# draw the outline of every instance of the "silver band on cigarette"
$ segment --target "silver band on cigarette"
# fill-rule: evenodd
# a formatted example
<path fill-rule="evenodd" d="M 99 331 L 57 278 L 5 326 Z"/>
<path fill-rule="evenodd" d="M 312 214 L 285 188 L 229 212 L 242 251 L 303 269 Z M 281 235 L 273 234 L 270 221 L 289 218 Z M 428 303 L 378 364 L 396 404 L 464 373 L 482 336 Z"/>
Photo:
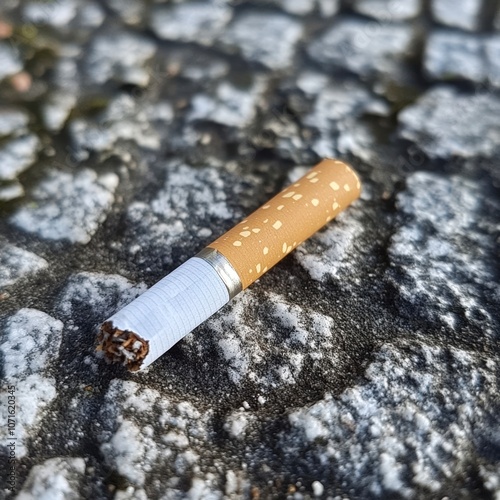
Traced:
<path fill-rule="evenodd" d="M 214 249 L 206 247 L 195 256 L 210 264 L 221 278 L 226 286 L 231 300 L 233 298 L 242 291 L 242 282 L 237 272 L 228 260 L 221 253 Z"/>

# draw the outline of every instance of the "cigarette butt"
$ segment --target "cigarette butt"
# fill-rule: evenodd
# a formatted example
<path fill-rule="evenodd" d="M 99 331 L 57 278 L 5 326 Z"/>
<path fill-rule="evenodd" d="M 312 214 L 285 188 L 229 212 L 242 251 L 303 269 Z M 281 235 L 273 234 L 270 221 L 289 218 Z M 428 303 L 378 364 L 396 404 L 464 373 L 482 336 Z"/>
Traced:
<path fill-rule="evenodd" d="M 246 288 L 327 223 L 359 197 L 361 188 L 360 181 L 354 170 L 341 161 L 326 158 L 296 182 L 285 189 L 249 216 L 160 281 L 143 294 L 103 323 L 98 336 L 98 350 L 108 361 L 121 363 L 133 372 L 148 366 L 186 335 L 217 311 L 237 294 Z"/>

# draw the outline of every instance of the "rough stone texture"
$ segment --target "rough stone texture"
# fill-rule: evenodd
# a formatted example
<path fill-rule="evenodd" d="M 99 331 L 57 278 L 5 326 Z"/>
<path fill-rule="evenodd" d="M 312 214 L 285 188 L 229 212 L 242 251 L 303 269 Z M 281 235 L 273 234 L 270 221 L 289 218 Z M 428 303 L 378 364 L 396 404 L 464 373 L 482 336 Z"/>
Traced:
<path fill-rule="evenodd" d="M 258 100 L 262 95 L 266 87 L 264 79 L 260 78 L 248 88 L 238 88 L 228 82 L 223 82 L 216 88 L 214 96 L 200 94 L 196 96 L 191 104 L 192 108 L 189 118 L 193 120 L 203 120 L 212 121 L 221 125 L 241 128 L 250 125 L 256 114 Z"/>
<path fill-rule="evenodd" d="M 399 115 L 400 127 L 399 132 L 402 137 L 417 142 L 420 148 L 428 155 L 432 157 L 448 158 L 456 156 L 460 157 L 471 158 L 479 156 L 492 157 L 498 152 L 500 144 L 500 127 L 496 117 L 500 110 L 500 99 L 491 93 L 462 93 L 450 87 L 437 87 L 428 91 L 413 105 L 408 107 Z M 471 124 L 475 125 L 471 133 Z"/>
<path fill-rule="evenodd" d="M 80 458 L 55 457 L 45 461 L 45 462 L 32 468 L 28 477 L 20 493 L 16 496 L 16 500 L 28 500 L 32 498 L 50 498 L 56 500 L 62 499 L 71 500 L 80 498 L 80 484 L 86 468 L 84 459 Z"/>
<path fill-rule="evenodd" d="M 434 19 L 441 24 L 466 30 L 475 31 L 480 27 L 482 9 L 487 0 L 463 0 L 460 2 L 455 2 L 452 0 L 431 0 L 431 9 Z"/>
<path fill-rule="evenodd" d="M 317 11 L 322 17 L 329 17 L 338 12 L 340 4 L 340 0 L 260 0 L 259 3 L 263 5 L 268 5 L 271 3 L 281 8 L 287 12 L 298 16 L 307 15 Z"/>
<path fill-rule="evenodd" d="M 417 172 L 407 179 L 407 189 L 398 196 L 398 208 L 404 218 L 401 226 L 392 237 L 389 253 L 391 263 L 390 274 L 407 311 L 416 312 L 423 311 L 424 317 L 442 321 L 456 328 L 462 318 L 466 318 L 467 323 L 483 330 L 483 335 L 495 337 L 495 333 L 491 328 L 496 303 L 500 300 L 500 294 L 495 280 L 496 268 L 493 264 L 495 253 L 495 242 L 499 229 L 497 221 L 500 215 L 500 204 L 494 199 L 483 198 L 484 186 L 458 177 L 447 178 L 425 172 Z"/>
<path fill-rule="evenodd" d="M 74 243 L 87 243 L 105 217 L 113 201 L 113 195 L 119 180 L 115 173 L 98 176 L 95 171 L 86 169 L 75 175 L 63 172 L 52 171 L 46 179 L 41 182 L 33 192 L 35 205 L 22 208 L 12 216 L 11 221 L 14 225 L 27 232 L 33 233 L 44 239 L 53 240 L 68 240 Z"/>
<path fill-rule="evenodd" d="M 73 143 L 71 148 L 67 148 L 70 152 L 71 159 L 76 162 L 87 158 L 92 151 L 117 153 L 119 150 L 124 159 L 130 158 L 129 146 L 125 145 L 122 151 L 120 143 L 124 141 L 131 141 L 142 147 L 159 150 L 160 144 L 161 131 L 173 119 L 173 111 L 171 105 L 167 101 L 157 102 L 154 106 L 135 99 L 128 95 L 122 94 L 116 96 L 109 104 L 105 111 L 96 119 L 76 118 L 70 122 L 69 129 Z"/>
<path fill-rule="evenodd" d="M 405 20 L 415 18 L 420 12 L 422 8 L 421 0 L 409 0 L 402 2 L 398 0 L 356 0 L 354 3 L 355 10 L 360 13 L 383 21 L 387 21 L 391 22 L 399 20 Z"/>
<path fill-rule="evenodd" d="M 35 162 L 37 153 L 40 147 L 40 141 L 36 135 L 32 134 L 13 139 L 5 143 L 0 149 L 0 181 L 13 180 L 20 174 L 30 167 Z"/>
<path fill-rule="evenodd" d="M 23 2 L 22 15 L 22 19 L 26 24 L 44 27 L 49 26 L 66 33 L 71 33 L 73 29 L 83 32 L 99 27 L 102 23 L 104 19 L 104 12 L 98 3 L 91 0 L 86 1 L 78 0 L 69 0 L 62 2 L 57 1 L 51 2 L 42 2 L 34 0 Z"/>
<path fill-rule="evenodd" d="M 480 84 L 490 85 L 496 87 L 500 87 L 500 36 L 479 37 L 472 35 L 460 33 L 453 31 L 443 30 L 435 33 L 430 36 L 427 44 L 424 63 L 427 72 L 433 79 L 444 80 L 460 79 Z"/>
<path fill-rule="evenodd" d="M 169 6 L 159 6 L 154 9 L 151 15 L 151 26 L 154 32 L 161 38 L 167 40 L 174 40 L 184 42 L 193 42 L 205 45 L 211 45 L 232 17 L 232 10 L 226 5 L 226 1 L 212 0 L 214 1 L 191 1 Z"/>
<path fill-rule="evenodd" d="M 8 136 L 17 133 L 24 131 L 29 121 L 29 117 L 27 113 L 20 109 L 14 108 L 4 108 L 0 109 L 0 137 Z"/>
<path fill-rule="evenodd" d="M 100 85 L 112 79 L 120 83 L 142 86 L 147 85 L 150 80 L 151 72 L 147 67 L 147 63 L 152 59 L 155 51 L 155 46 L 147 37 L 125 32 L 117 32 L 117 33 L 97 35 L 93 40 L 86 56 L 87 75 L 91 83 Z"/>
<path fill-rule="evenodd" d="M 7 77 L 11 76 L 17 73 L 22 70 L 22 64 L 17 51 L 13 47 L 6 42 L 0 42 L 0 82 Z"/>
<path fill-rule="evenodd" d="M 20 197 L 24 195 L 24 190 L 21 184 L 17 182 L 12 182 L 7 184 L 0 187 L 0 201 L 10 201 Z"/>
<path fill-rule="evenodd" d="M 28 276 L 48 267 L 47 261 L 28 251 L 10 244 L 4 244 L 0 246 L 1 251 L 0 258 L 0 288 L 15 284 L 21 278 Z"/>
<path fill-rule="evenodd" d="M 380 23 L 373 21 L 359 20 L 355 18 L 344 18 L 339 20 L 309 45 L 308 52 L 312 59 L 318 63 L 332 69 L 343 69 L 364 77 L 376 74 L 389 75 L 396 70 L 402 59 L 409 56 L 412 39 L 412 29 L 410 25 L 394 23 Z"/>
<path fill-rule="evenodd" d="M 467 478 L 477 466 L 487 459 L 485 454 L 492 437 L 488 429 L 496 419 L 491 407 L 483 404 L 498 391 L 499 364 L 490 359 L 473 357 L 466 351 L 446 347 L 406 344 L 399 346 L 383 345 L 365 372 L 364 380 L 338 397 L 327 396 L 310 407 L 293 412 L 288 416 L 293 431 L 282 436 L 286 457 L 299 457 L 299 470 L 319 479 L 327 486 L 334 474 L 345 489 L 356 495 L 379 497 L 394 494 L 403 498 L 412 498 L 416 487 L 423 496 L 430 497 L 448 486 L 451 476 L 462 487 L 467 488 Z"/>
<path fill-rule="evenodd" d="M 500 496 L 499 382 L 500 291 L 500 128 L 500 46 L 494 24 L 494 2 L 448 2 L 293 0 L 204 1 L 88 0 L 53 1 L 7 0 L 0 2 L 0 197 L 0 371 L 4 381 L 16 387 L 16 487 L 11 492 L 3 471 L 9 470 L 4 391 L 1 395 L 0 497 L 21 499 L 172 500 L 190 499 L 321 498 L 495 499 Z M 95 352 L 96 331 L 100 323 L 301 175 L 323 155 L 338 156 L 355 165 L 364 183 L 361 199 L 143 372 L 133 375 L 108 365 Z"/>
<path fill-rule="evenodd" d="M 299 22 L 285 15 L 261 12 L 257 13 L 245 13 L 234 20 L 225 34 L 223 40 L 231 48 L 236 47 L 247 60 L 260 63 L 272 69 L 282 69 L 292 65 L 296 45 L 302 34 L 302 28 Z M 254 36 L 257 31 L 259 36 Z"/>
<path fill-rule="evenodd" d="M 7 388 L 15 386 L 16 396 L 15 413 L 16 421 L 15 432 L 16 442 L 16 457 L 23 457 L 27 452 L 27 442 L 31 433 L 37 429 L 48 406 L 57 396 L 55 380 L 48 371 L 54 366 L 57 359 L 61 342 L 63 323 L 38 310 L 25 308 L 20 310 L 5 321 L 2 327 L 3 334 L 0 349 L 3 367 L 2 371 L 5 384 L 0 392 L 2 399 L 7 401 Z M 11 438 L 6 425 L 0 430 L 0 435 L 3 449 Z"/>

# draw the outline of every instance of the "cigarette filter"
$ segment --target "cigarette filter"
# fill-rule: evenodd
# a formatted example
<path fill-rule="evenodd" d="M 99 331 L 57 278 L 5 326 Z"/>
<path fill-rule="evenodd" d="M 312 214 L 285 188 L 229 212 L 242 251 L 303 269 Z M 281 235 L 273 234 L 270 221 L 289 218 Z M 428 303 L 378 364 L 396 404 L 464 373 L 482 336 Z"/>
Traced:
<path fill-rule="evenodd" d="M 341 161 L 326 158 L 295 183 L 291 185 L 196 255 L 187 261 L 101 325 L 98 348 L 108 361 L 121 363 L 133 372 L 148 366 L 186 335 L 217 311 L 236 295 L 249 286 L 300 244 L 311 236 L 360 196 L 360 181 L 353 169 Z"/>

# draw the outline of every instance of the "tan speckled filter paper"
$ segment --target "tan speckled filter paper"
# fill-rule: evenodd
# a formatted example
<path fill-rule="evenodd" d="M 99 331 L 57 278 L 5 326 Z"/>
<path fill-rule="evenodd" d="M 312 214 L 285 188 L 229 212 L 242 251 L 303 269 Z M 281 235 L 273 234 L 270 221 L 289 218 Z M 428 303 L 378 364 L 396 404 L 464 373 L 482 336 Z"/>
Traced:
<path fill-rule="evenodd" d="M 325 159 L 295 183 L 288 187 L 233 228 L 209 245 L 226 257 L 241 278 L 243 290 L 246 288 L 292 251 L 298 245 L 311 236 L 359 197 L 361 188 L 359 179 L 355 172 L 346 164 L 337 160 Z"/>

